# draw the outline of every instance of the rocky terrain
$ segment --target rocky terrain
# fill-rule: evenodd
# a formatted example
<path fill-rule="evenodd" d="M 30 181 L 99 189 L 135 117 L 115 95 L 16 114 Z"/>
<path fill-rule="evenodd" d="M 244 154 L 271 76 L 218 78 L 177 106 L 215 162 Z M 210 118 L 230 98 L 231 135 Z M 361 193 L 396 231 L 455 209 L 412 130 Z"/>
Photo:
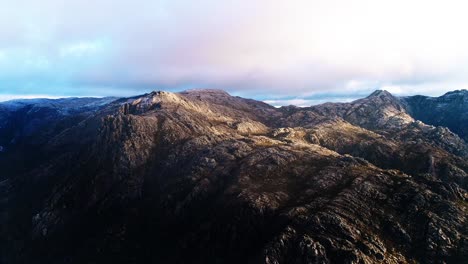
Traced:
<path fill-rule="evenodd" d="M 0 263 L 361 263 L 465 263 L 468 258 L 468 198 L 467 91 L 457 91 L 435 98 L 417 96 L 398 98 L 385 91 L 377 91 L 365 98 L 349 103 L 329 103 L 305 108 L 289 107 L 275 108 L 265 103 L 233 96 L 219 90 L 193 90 L 179 93 L 155 92 L 131 98 L 76 99 L 0 102 Z"/>
<path fill-rule="evenodd" d="M 457 90 L 438 97 L 416 96 L 406 97 L 402 98 L 403 102 L 407 105 L 406 109 L 414 118 L 426 123 L 438 126 L 442 126 L 449 127 L 453 132 L 457 133 L 460 137 L 465 139 L 465 142 L 468 142 L 468 116 L 468 90 Z"/>

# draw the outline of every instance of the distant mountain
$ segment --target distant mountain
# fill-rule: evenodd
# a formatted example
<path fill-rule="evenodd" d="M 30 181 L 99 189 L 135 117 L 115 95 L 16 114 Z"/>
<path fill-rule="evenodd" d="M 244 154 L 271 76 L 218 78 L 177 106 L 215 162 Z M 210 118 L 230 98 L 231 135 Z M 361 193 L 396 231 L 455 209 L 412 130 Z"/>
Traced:
<path fill-rule="evenodd" d="M 436 126 L 442 126 L 450 128 L 450 130 L 457 134 L 467 142 L 468 142 L 468 90 L 456 90 L 458 91 L 449 92 L 439 97 L 416 96 L 404 97 L 401 99 L 406 105 L 407 111 L 416 119 L 428 124 Z"/>
<path fill-rule="evenodd" d="M 25 170 L 37 162 L 38 149 L 59 133 L 82 121 L 117 98 L 107 97 L 105 98 L 77 98 L 14 100 L 0 103 L 0 154 L 4 153 L 8 153 L 8 158 L 3 154 L 3 158 L 0 158 L 0 166 L 3 170 L 0 174 L 0 180 L 10 174 L 10 170 Z"/>
<path fill-rule="evenodd" d="M 461 263 L 468 258 L 468 145 L 460 136 L 466 136 L 466 91 L 449 93 L 439 98 L 417 97 L 398 98 L 385 91 L 377 91 L 365 98 L 349 103 L 329 103 L 304 108 L 294 107 L 277 108 L 261 102 L 232 96 L 222 90 L 192 90 L 179 93 L 158 91 L 130 98 L 38 100 L 0 103 L 0 263 L 419 263 Z"/>

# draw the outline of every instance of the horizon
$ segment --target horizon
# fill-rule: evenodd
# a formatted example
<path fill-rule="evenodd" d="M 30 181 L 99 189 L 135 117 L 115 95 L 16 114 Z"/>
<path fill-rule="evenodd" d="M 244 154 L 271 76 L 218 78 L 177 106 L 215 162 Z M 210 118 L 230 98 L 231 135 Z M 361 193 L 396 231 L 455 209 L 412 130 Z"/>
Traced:
<path fill-rule="evenodd" d="M 335 100 L 319 99 L 304 99 L 300 98 L 281 100 L 258 100 L 275 107 L 290 106 L 305 107 L 323 104 L 326 103 L 346 103 L 361 99 L 367 97 L 376 92 L 381 91 L 387 92 L 396 97 L 419 96 L 423 96 L 430 97 L 434 98 L 442 96 L 448 93 L 457 92 L 467 92 L 467 89 L 459 89 L 445 92 L 440 95 L 434 96 L 419 94 L 399 96 L 394 94 L 389 91 L 380 89 L 376 89 L 369 94 L 357 97 L 345 99 L 341 98 Z M 36 100 L 42 100 L 40 99 L 49 100 L 71 99 L 82 98 L 114 98 L 118 99 L 125 98 L 130 98 L 144 95 L 153 92 L 164 91 L 174 93 L 181 93 L 194 90 L 214 90 L 227 92 L 231 96 L 237 96 L 230 93 L 222 89 L 202 88 L 200 89 L 189 89 L 177 91 L 153 90 L 147 93 L 142 94 L 138 94 L 127 96 L 82 96 L 50 97 L 37 95 L 33 95 L 28 97 L 7 98 L 6 97 L 4 101 L 0 94 L 0 103 L 19 101 Z M 256 99 L 247 97 L 239 96 L 243 98 L 256 100 Z"/>
<path fill-rule="evenodd" d="M 110 96 L 124 97 L 142 94 L 158 89 L 175 92 L 190 89 L 211 87 L 224 90 L 233 95 L 285 105 L 294 104 L 315 104 L 327 101 L 348 101 L 363 97 L 375 90 L 386 90 L 397 96 L 423 95 L 438 96 L 450 91 L 468 88 L 468 40 L 463 27 L 468 21 L 463 12 L 468 6 L 462 1 L 453 0 L 445 1 L 379 1 L 357 0 L 347 1 L 295 0 L 287 2 L 262 0 L 221 3 L 211 0 L 202 0 L 195 3 L 184 1 L 157 1 L 139 0 L 130 2 L 103 0 L 90 5 L 77 0 L 68 1 L 48 0 L 37 2 L 20 0 L 5 6 L 0 13 L 0 101 L 23 98 L 102 97 Z"/>

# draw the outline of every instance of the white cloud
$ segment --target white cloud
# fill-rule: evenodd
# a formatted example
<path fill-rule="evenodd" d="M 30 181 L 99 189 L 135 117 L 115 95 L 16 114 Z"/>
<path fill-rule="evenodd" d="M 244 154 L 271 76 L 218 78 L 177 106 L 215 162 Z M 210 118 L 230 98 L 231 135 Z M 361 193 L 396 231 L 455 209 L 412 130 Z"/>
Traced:
<path fill-rule="evenodd" d="M 445 81 L 437 81 L 425 83 L 412 84 L 390 85 L 386 86 L 382 86 L 382 89 L 384 89 L 395 95 L 399 95 L 402 96 L 419 94 L 420 95 L 435 96 L 439 96 L 445 93 L 446 91 L 468 89 L 468 82 L 444 80 Z"/>
<path fill-rule="evenodd" d="M 285 99 L 267 100 L 263 101 L 266 103 L 276 107 L 294 105 L 294 106 L 303 107 L 307 107 L 309 106 L 321 104 L 329 102 L 350 102 L 358 98 L 333 98 L 311 99 L 307 99 L 297 98 L 295 99 Z"/>
<path fill-rule="evenodd" d="M 34 1 L 18 0 L 0 9 L 0 49 L 17 53 L 28 50 L 27 54 L 5 57 L 2 61 L 11 60 L 0 69 L 8 69 L 8 73 L 1 74 L 0 84 L 7 81 L 22 87 L 24 81 L 33 82 L 40 77 L 41 83 L 29 93 L 43 93 L 47 82 L 69 85 L 75 94 L 86 84 L 93 87 L 114 87 L 116 95 L 132 91 L 138 93 L 159 87 L 177 87 L 181 86 L 222 88 L 244 95 L 304 96 L 316 93 L 361 93 L 387 87 L 400 94 L 425 93 L 440 94 L 468 82 L 468 35 L 464 33 L 468 18 L 465 14 L 468 7 L 467 1 L 451 0 L 442 1 L 430 0 L 395 1 L 381 0 L 290 0 L 223 1 L 207 0 L 191 1 L 103 0 L 90 4 L 86 1 L 74 0 L 67 1 L 53 0 Z M 39 57 L 48 64 L 36 64 L 43 67 L 19 67 L 26 56 L 35 63 Z M 49 73 L 41 72 L 46 65 Z M 14 87 L 10 85 L 9 92 L 14 92 Z"/>
<path fill-rule="evenodd" d="M 61 57 L 73 56 L 80 57 L 88 55 L 93 55 L 99 51 L 103 48 L 103 43 L 100 41 L 83 41 L 85 42 L 80 42 L 72 44 L 70 44 L 60 48 L 59 53 Z"/>
<path fill-rule="evenodd" d="M 18 99 L 27 99 L 46 98 L 51 99 L 64 98 L 64 96 L 57 96 L 42 94 L 26 94 L 28 95 L 22 94 L 0 94 L 0 102 Z"/>

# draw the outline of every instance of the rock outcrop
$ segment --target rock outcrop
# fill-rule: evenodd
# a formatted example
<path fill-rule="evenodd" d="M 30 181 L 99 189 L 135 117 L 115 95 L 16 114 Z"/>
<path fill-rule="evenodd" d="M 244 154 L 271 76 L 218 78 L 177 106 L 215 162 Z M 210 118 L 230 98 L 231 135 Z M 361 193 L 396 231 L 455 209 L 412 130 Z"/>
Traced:
<path fill-rule="evenodd" d="M 456 133 L 468 143 L 468 90 L 456 90 L 458 91 L 449 92 L 439 97 L 416 96 L 404 97 L 402 99 L 406 106 L 407 111 L 416 119 L 428 124 L 438 126 L 448 127 L 452 132 Z"/>
<path fill-rule="evenodd" d="M 40 105 L 2 108 L 2 124 L 0 145 L 7 147 L 0 153 L 0 164 L 9 167 L 0 177 L 0 263 L 461 263 L 468 258 L 468 175 L 467 144 L 451 129 L 425 124 L 416 116 L 407 99 L 397 98 L 384 91 L 377 91 L 368 97 L 349 103 L 327 104 L 305 108 L 275 108 L 264 103 L 232 96 L 221 90 L 195 90 L 178 93 L 155 92 L 132 98 L 116 99 L 85 110 L 59 115 L 53 107 Z M 30 136 L 15 137 L 36 121 L 41 120 Z M 34 154 L 27 148 L 34 143 Z M 39 109 L 32 113 L 30 107 Z"/>

